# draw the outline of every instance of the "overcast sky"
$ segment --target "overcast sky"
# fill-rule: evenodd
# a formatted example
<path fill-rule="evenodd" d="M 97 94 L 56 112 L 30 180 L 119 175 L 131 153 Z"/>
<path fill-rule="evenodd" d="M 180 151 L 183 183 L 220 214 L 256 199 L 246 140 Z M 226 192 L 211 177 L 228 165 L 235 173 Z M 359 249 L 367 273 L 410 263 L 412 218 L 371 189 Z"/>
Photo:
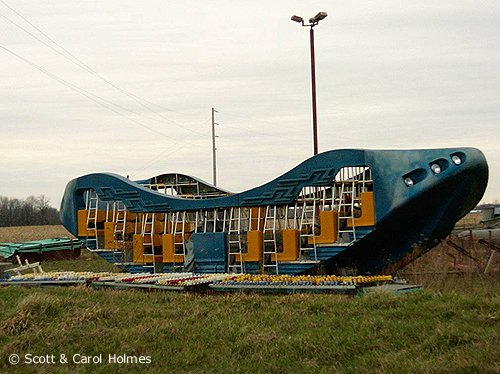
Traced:
<path fill-rule="evenodd" d="M 166 172 L 181 172 L 212 181 L 210 118 L 211 107 L 217 108 L 218 185 L 235 192 L 259 185 L 285 172 L 312 154 L 309 42 L 308 30 L 289 20 L 294 13 L 307 19 L 322 10 L 329 14 L 315 29 L 319 140 L 320 151 L 342 148 L 432 148 L 470 146 L 482 149 L 489 163 L 490 178 L 484 201 L 500 200 L 500 1 L 397 1 L 393 0 L 361 1 L 116 1 L 44 1 L 0 0 L 0 195 L 14 197 L 45 194 L 57 208 L 68 180 L 92 172 L 107 171 L 142 179 Z"/>

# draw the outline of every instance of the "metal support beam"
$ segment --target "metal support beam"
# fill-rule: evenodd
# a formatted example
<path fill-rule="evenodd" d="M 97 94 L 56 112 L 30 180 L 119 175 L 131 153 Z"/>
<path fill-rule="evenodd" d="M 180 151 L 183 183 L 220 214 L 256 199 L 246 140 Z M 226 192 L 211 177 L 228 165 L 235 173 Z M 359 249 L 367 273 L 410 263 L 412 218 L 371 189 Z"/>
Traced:
<path fill-rule="evenodd" d="M 447 240 L 446 243 L 451 247 L 455 249 L 460 253 L 476 262 L 478 262 L 478 260 L 467 252 L 464 248 L 459 245 L 455 243 L 451 240 Z"/>
<path fill-rule="evenodd" d="M 488 247 L 492 250 L 500 252 L 500 247 L 494 244 L 483 239 L 480 239 L 478 242 Z"/>

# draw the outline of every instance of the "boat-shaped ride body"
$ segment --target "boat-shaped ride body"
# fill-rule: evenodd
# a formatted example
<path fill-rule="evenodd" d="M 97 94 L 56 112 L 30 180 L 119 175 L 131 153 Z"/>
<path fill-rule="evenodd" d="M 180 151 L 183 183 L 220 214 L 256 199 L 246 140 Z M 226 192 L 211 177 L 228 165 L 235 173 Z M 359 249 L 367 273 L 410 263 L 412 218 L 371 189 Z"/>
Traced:
<path fill-rule="evenodd" d="M 297 274 L 306 272 L 333 273 L 346 269 L 359 274 L 373 274 L 396 269 L 410 253 L 427 251 L 449 234 L 458 220 L 469 212 L 482 198 L 488 179 L 488 166 L 483 154 L 475 148 L 450 148 L 415 150 L 374 150 L 352 149 L 329 151 L 313 156 L 281 176 L 261 186 L 239 193 L 231 193 L 196 178 L 180 174 L 166 174 L 136 182 L 112 173 L 95 173 L 79 177 L 68 183 L 61 204 L 61 219 L 65 228 L 109 261 L 116 263 L 128 271 L 144 272 L 173 271 Z"/>

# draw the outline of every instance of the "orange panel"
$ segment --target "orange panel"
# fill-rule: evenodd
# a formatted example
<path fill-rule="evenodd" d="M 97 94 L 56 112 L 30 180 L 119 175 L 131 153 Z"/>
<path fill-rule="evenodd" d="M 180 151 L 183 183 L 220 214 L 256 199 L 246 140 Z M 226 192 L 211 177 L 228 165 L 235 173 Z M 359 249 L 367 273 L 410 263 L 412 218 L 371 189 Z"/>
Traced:
<path fill-rule="evenodd" d="M 127 231 L 124 231 L 128 234 L 134 233 L 135 229 L 135 224 L 131 222 L 126 222 L 125 226 L 125 230 Z"/>
<path fill-rule="evenodd" d="M 115 249 L 116 247 L 114 240 L 114 230 L 115 224 L 112 222 L 105 222 L 104 225 L 104 248 L 107 249 Z"/>
<path fill-rule="evenodd" d="M 160 247 L 162 245 L 161 240 L 161 235 L 155 234 L 154 233 L 153 238 L 154 247 Z"/>
<path fill-rule="evenodd" d="M 143 263 L 152 263 L 153 259 L 152 256 L 148 255 L 150 256 L 143 256 Z M 155 263 L 160 263 L 162 260 L 162 255 L 156 255 L 154 256 L 155 260 Z"/>
<path fill-rule="evenodd" d="M 87 219 L 87 211 L 85 210 L 78 210 L 77 216 L 78 226 L 78 236 L 87 236 L 88 234 L 87 229 L 87 225 L 86 221 Z"/>
<path fill-rule="evenodd" d="M 106 211 L 102 210 L 98 210 L 97 213 L 97 222 L 101 223 L 106 221 Z"/>
<path fill-rule="evenodd" d="M 92 238 L 95 234 L 95 230 L 87 230 L 87 210 L 78 210 L 77 216 L 78 226 L 78 236 L 92 236 Z M 106 213 L 105 211 L 98 211 L 97 221 L 100 223 L 104 222 Z M 98 229 L 97 232 L 98 236 L 102 236 L 104 232 L 102 229 Z"/>
<path fill-rule="evenodd" d="M 283 252 L 278 253 L 278 261 L 294 261 L 298 259 L 299 255 L 299 230 L 293 229 L 289 229 L 287 230 L 282 230 L 283 244 Z M 275 261 L 275 256 L 273 253 L 271 256 L 272 261 Z"/>
<path fill-rule="evenodd" d="M 375 214 L 374 193 L 372 192 L 360 192 L 360 198 L 361 216 L 354 219 L 354 223 L 356 227 L 365 226 L 375 226 Z M 351 220 L 347 220 L 347 227 L 352 227 L 352 223 Z"/>
<path fill-rule="evenodd" d="M 142 263 L 143 261 L 143 246 L 142 237 L 140 234 L 136 234 L 134 235 L 133 236 L 133 262 L 136 263 Z"/>
<path fill-rule="evenodd" d="M 161 236 L 162 240 L 162 244 L 163 254 L 162 261 L 165 263 L 182 262 L 184 261 L 183 256 L 174 256 L 174 247 L 175 249 L 174 240 L 174 235 L 172 234 L 164 234 Z"/>
<path fill-rule="evenodd" d="M 338 211 L 320 211 L 320 235 L 315 236 L 315 244 L 330 244 L 334 243 L 337 239 L 338 229 Z M 313 238 L 308 236 L 308 244 L 313 244 Z"/>
<path fill-rule="evenodd" d="M 160 221 L 156 220 L 155 219 L 154 226 L 154 233 L 157 234 L 162 234 L 164 230 L 164 223 Z"/>
<path fill-rule="evenodd" d="M 263 246 L 263 235 L 262 231 L 252 230 L 247 232 L 247 252 L 242 254 L 243 260 L 245 262 L 262 262 Z M 236 256 L 237 262 L 240 256 Z"/>
<path fill-rule="evenodd" d="M 126 219 L 129 222 L 134 222 L 137 216 L 137 214 L 136 213 L 128 212 L 127 210 Z"/>

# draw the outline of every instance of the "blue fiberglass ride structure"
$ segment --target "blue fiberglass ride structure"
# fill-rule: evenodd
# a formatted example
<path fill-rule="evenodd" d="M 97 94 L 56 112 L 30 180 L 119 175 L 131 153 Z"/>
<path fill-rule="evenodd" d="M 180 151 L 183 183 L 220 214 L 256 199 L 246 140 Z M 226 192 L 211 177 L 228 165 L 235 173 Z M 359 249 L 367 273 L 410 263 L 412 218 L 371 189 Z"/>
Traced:
<path fill-rule="evenodd" d="M 183 271 L 293 274 L 304 273 L 334 273 L 344 269 L 360 274 L 374 274 L 395 270 L 408 258 L 431 248 L 450 233 L 457 221 L 471 210 L 482 198 L 488 179 L 488 166 L 483 154 L 475 148 L 451 148 L 416 150 L 369 150 L 353 149 L 328 151 L 310 158 L 281 176 L 263 185 L 241 193 L 231 193 L 213 186 L 196 178 L 180 174 L 165 174 L 141 181 L 133 181 L 111 173 L 93 173 L 68 182 L 61 205 L 61 219 L 66 229 L 103 257 L 131 272 Z"/>

